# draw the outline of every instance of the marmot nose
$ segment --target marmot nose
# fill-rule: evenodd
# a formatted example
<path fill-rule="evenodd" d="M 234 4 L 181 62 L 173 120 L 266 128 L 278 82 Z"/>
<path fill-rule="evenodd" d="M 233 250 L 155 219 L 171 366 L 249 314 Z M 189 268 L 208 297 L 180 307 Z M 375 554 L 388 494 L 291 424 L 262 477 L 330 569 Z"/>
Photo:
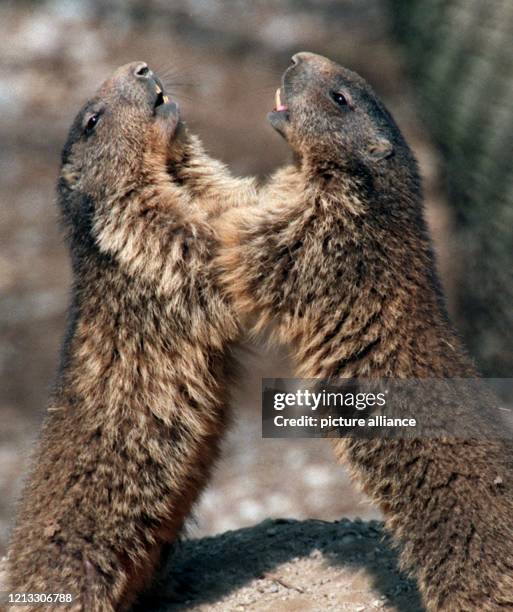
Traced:
<path fill-rule="evenodd" d="M 315 54 L 308 52 L 301 52 L 294 54 L 291 59 L 292 63 L 296 65 L 303 61 L 307 61 L 317 57 Z"/>
<path fill-rule="evenodd" d="M 140 79 L 148 79 L 151 75 L 152 73 L 147 64 L 148 63 L 142 62 L 138 62 L 134 67 L 133 72 L 136 77 Z"/>
<path fill-rule="evenodd" d="M 291 59 L 293 65 L 297 65 L 304 62 L 307 63 L 311 63 L 315 64 L 320 65 L 326 62 L 326 58 L 317 54 L 309 52 L 300 52 L 293 55 Z"/>

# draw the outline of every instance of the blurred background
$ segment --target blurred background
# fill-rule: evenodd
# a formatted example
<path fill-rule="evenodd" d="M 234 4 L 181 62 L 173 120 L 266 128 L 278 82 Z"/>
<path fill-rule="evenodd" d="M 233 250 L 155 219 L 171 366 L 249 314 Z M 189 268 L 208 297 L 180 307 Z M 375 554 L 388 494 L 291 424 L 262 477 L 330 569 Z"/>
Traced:
<path fill-rule="evenodd" d="M 164 78 L 190 125 L 201 136 L 210 153 L 228 163 L 235 174 L 265 176 L 288 159 L 287 147 L 265 122 L 281 74 L 295 51 L 308 50 L 324 54 L 363 74 L 385 100 L 419 159 L 427 198 L 427 211 L 451 314 L 482 371 L 489 376 L 509 377 L 512 371 L 511 331 L 513 327 L 512 239 L 513 47 L 513 3 L 509 0 L 160 0 L 145 1 L 57 0 L 33 2 L 19 0 L 0 3 L 0 285 L 0 555 L 5 549 L 20 484 L 44 411 L 63 333 L 70 282 L 69 258 L 58 227 L 54 195 L 60 152 L 70 123 L 79 106 L 119 64 L 144 59 Z M 259 350 L 247 360 L 247 372 L 234 401 L 235 424 L 225 442 L 225 452 L 212 483 L 200 501 L 189 532 L 195 535 L 216 533 L 255 523 L 269 516 L 334 519 L 344 516 L 368 518 L 380 516 L 350 482 L 344 468 L 335 464 L 328 445 L 319 440 L 262 440 L 260 428 L 260 377 L 291 374 L 286 355 Z"/>

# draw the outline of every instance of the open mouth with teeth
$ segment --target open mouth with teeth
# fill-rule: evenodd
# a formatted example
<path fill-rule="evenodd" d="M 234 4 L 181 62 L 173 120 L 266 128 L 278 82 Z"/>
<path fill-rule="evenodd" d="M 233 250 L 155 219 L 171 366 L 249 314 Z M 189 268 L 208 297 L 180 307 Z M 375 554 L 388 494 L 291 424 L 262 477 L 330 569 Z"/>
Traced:
<path fill-rule="evenodd" d="M 156 86 L 156 97 L 154 105 L 154 109 L 156 109 L 160 106 L 169 102 L 169 97 L 164 92 L 161 86 L 157 83 Z"/>
<path fill-rule="evenodd" d="M 155 76 L 150 86 L 153 91 L 153 116 L 163 133 L 164 139 L 171 139 L 175 134 L 180 122 L 180 112 L 179 105 L 170 98 L 163 88 L 162 82 Z"/>
<path fill-rule="evenodd" d="M 281 96 L 281 88 L 276 89 L 275 98 L 275 104 L 274 111 L 277 112 L 288 112 L 288 106 L 282 103 Z"/>
<path fill-rule="evenodd" d="M 282 88 L 277 88 L 275 95 L 275 102 L 273 111 L 268 114 L 268 119 L 271 125 L 280 133 L 284 135 L 285 126 L 289 121 L 289 106 L 282 101 Z"/>

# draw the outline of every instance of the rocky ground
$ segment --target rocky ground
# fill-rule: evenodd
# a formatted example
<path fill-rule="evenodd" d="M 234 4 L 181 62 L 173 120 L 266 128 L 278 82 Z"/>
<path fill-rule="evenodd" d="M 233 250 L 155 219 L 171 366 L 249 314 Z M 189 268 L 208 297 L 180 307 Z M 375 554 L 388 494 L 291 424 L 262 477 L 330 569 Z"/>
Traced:
<path fill-rule="evenodd" d="M 323 612 L 329 610 L 359 612 L 382 610 L 401 612 L 422 612 L 423 608 L 415 584 L 406 578 L 397 568 L 397 557 L 384 533 L 380 522 L 342 519 L 333 523 L 313 520 L 301 521 L 279 519 L 265 521 L 253 527 L 225 533 L 219 536 L 184 542 L 170 559 L 153 596 L 143 599 L 138 610 L 148 612 L 177 612 L 183 610 L 194 612 Z"/>

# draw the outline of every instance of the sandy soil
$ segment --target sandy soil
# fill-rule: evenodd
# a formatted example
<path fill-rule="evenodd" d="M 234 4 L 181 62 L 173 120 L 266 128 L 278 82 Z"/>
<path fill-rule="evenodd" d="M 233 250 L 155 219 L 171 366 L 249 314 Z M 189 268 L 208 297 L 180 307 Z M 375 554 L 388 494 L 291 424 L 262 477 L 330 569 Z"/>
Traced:
<path fill-rule="evenodd" d="M 300 522 L 292 520 L 265 520 L 255 527 L 230 532 L 214 537 L 187 541 L 170 557 L 167 566 L 151 596 L 143 597 L 138 612 L 177 612 L 184 609 L 193 612 L 308 612 L 323 612 L 329 610 L 360 612 L 383 610 L 402 612 L 422 612 L 423 608 L 415 584 L 406 578 L 397 568 L 397 557 L 382 529 L 382 524 L 377 521 L 343 520 L 332 523 L 312 520 Z"/>

